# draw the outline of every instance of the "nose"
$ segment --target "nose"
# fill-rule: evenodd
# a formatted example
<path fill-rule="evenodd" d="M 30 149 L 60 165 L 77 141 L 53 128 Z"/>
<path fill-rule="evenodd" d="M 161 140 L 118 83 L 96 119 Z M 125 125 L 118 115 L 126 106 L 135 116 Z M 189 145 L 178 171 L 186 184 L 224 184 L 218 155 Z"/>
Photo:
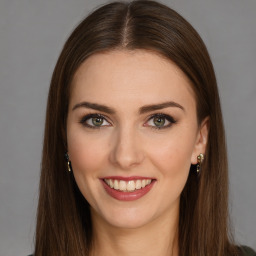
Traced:
<path fill-rule="evenodd" d="M 137 133 L 131 129 L 127 128 L 121 129 L 121 128 L 117 131 L 116 132 L 113 139 L 111 143 L 113 146 L 111 150 L 110 156 L 110 160 L 114 165 L 123 170 L 128 170 L 142 163 L 144 158 L 144 153 L 142 148 L 142 144 Z"/>

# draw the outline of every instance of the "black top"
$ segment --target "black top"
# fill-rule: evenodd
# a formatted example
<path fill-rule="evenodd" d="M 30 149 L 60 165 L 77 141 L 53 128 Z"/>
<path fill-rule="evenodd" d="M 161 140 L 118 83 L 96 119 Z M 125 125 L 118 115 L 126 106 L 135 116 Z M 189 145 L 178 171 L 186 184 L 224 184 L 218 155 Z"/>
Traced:
<path fill-rule="evenodd" d="M 241 249 L 243 253 L 244 256 L 256 256 L 256 252 L 252 249 L 251 248 L 246 246 L 242 246 Z"/>

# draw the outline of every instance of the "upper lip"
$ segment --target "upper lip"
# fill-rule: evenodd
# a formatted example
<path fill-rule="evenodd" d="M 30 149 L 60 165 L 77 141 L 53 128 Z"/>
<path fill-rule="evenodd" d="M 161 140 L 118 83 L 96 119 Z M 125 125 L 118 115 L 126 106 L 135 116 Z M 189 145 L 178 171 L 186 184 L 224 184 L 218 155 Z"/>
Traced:
<path fill-rule="evenodd" d="M 135 180 L 140 180 L 149 179 L 153 180 L 156 178 L 141 176 L 132 176 L 128 177 L 118 176 L 105 176 L 107 177 L 103 177 L 100 179 L 105 179 L 120 180 L 126 181 Z"/>

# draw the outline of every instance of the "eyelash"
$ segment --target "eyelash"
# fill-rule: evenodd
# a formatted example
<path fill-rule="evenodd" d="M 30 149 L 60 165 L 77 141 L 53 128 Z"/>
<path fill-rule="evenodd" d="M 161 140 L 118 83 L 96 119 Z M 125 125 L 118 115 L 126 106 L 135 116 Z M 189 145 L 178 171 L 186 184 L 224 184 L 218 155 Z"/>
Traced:
<path fill-rule="evenodd" d="M 150 128 L 159 130 L 168 128 L 170 127 L 177 122 L 172 116 L 165 114 L 161 113 L 157 113 L 152 115 L 151 115 L 147 121 L 146 123 L 147 123 L 154 118 L 162 118 L 168 121 L 169 123 L 170 124 L 161 127 L 153 126 L 149 126 Z"/>
<path fill-rule="evenodd" d="M 100 114 L 89 114 L 85 116 L 78 122 L 81 124 L 86 127 L 93 129 L 99 129 L 103 127 L 104 126 L 98 126 L 100 127 L 90 125 L 86 123 L 89 119 L 95 118 L 99 118 L 103 119 L 109 123 L 110 123 L 106 117 L 104 115 Z"/>
<path fill-rule="evenodd" d="M 157 113 L 150 116 L 146 123 L 147 123 L 154 118 L 162 118 L 171 123 L 169 124 L 161 127 L 153 126 L 147 126 L 153 129 L 162 130 L 160 129 L 165 129 L 170 127 L 177 122 L 172 116 L 161 113 Z M 100 129 L 105 126 L 96 126 L 90 125 L 87 123 L 86 122 L 92 118 L 99 118 L 103 119 L 109 123 L 108 118 L 101 114 L 89 114 L 85 116 L 78 122 L 81 124 L 86 127 L 90 128 L 91 129 Z"/>

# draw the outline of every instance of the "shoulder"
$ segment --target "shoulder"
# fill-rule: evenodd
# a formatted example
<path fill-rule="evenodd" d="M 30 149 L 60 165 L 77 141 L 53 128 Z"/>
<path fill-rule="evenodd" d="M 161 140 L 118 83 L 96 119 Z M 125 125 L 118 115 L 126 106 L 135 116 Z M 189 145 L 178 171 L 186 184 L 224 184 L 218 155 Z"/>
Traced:
<path fill-rule="evenodd" d="M 242 256 L 256 256 L 256 252 L 252 249 L 249 247 L 245 246 L 241 246 L 240 248 L 242 252 Z"/>

